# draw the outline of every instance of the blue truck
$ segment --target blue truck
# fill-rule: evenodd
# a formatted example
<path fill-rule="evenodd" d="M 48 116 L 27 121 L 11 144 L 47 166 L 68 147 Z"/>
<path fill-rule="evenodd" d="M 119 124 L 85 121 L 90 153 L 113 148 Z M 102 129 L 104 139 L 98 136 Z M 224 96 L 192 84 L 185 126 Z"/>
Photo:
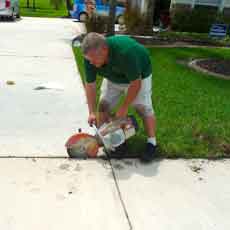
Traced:
<path fill-rule="evenodd" d="M 86 21 L 88 15 L 86 7 L 86 1 L 84 0 L 74 0 L 73 9 L 74 10 L 70 11 L 71 17 L 78 20 L 82 22 Z M 109 0 L 96 0 L 92 1 L 96 4 L 94 4 L 95 9 L 94 12 L 99 15 L 108 16 L 109 14 L 109 8 L 110 8 L 109 4 Z M 123 16 L 125 11 L 125 7 L 120 3 L 116 6 L 115 16 L 116 14 L 116 19 L 118 23 L 122 23 L 123 21 Z"/>

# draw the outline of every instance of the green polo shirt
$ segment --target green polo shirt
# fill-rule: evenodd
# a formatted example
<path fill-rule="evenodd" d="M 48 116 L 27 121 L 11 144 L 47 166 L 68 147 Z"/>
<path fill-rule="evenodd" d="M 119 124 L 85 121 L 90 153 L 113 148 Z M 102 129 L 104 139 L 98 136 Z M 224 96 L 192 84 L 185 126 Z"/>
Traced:
<path fill-rule="evenodd" d="M 115 83 L 122 84 L 128 83 L 139 78 L 145 78 L 149 76 L 152 72 L 152 68 L 148 50 L 143 46 L 134 40 L 127 36 L 121 35 L 117 35 L 106 38 L 106 41 L 109 47 L 109 58 L 108 63 L 103 66 L 98 68 L 93 65 L 86 59 L 84 61 L 86 77 L 86 82 L 89 83 L 95 82 L 97 74 Z"/>

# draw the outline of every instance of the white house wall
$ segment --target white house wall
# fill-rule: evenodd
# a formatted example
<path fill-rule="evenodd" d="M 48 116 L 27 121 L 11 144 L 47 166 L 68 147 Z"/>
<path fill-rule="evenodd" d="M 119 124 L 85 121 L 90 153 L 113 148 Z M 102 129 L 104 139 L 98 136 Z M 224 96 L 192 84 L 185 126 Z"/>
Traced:
<path fill-rule="evenodd" d="M 171 4 L 186 4 L 191 5 L 193 1 L 194 0 L 171 0 Z"/>
<path fill-rule="evenodd" d="M 226 7 L 230 7 L 230 0 L 225 0 L 224 3 L 225 8 Z"/>
<path fill-rule="evenodd" d="M 189 4 L 187 5 L 199 4 L 210 5 L 210 6 L 214 5 L 219 6 L 223 4 L 225 6 L 230 6 L 230 0 L 171 0 L 171 4 Z"/>
<path fill-rule="evenodd" d="M 216 6 L 221 10 L 223 10 L 225 8 L 230 8 L 230 0 L 171 0 L 171 6 L 174 5 L 181 5 L 179 4 L 187 5 L 191 5 L 189 6 L 193 7 L 197 4 L 209 6 Z"/>

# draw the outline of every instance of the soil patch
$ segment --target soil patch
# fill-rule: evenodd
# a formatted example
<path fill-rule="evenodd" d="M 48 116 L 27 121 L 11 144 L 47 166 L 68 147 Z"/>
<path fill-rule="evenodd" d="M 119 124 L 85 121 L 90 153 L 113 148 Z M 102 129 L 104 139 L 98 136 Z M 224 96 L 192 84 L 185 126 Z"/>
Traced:
<path fill-rule="evenodd" d="M 196 70 L 197 71 L 202 72 L 206 74 L 212 75 L 213 77 L 222 78 L 220 79 L 230 80 L 230 60 L 222 59 L 208 58 L 210 59 L 201 59 L 191 60 L 187 62 L 187 66 L 188 66 L 191 68 Z M 183 64 L 181 60 L 177 60 L 177 63 Z"/>
<path fill-rule="evenodd" d="M 215 73 L 224 75 L 230 79 L 230 60 L 212 59 L 206 59 L 204 60 L 200 60 L 196 62 L 196 66 L 197 64 L 199 67 Z"/>

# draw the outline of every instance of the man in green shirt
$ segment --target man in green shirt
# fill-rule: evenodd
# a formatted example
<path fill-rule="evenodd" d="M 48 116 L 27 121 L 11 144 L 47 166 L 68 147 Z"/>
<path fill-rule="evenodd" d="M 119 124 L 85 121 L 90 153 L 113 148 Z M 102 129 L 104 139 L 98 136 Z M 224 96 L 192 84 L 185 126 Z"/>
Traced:
<path fill-rule="evenodd" d="M 116 106 L 121 95 L 124 94 L 125 98 L 122 104 L 118 109 L 116 113 L 116 117 L 123 117 L 127 116 L 129 106 L 134 107 L 143 120 L 148 138 L 145 152 L 141 156 L 141 160 L 145 162 L 151 161 L 155 156 L 156 145 L 155 130 L 156 121 L 152 104 L 152 67 L 150 58 L 147 49 L 143 46 L 127 36 L 122 35 L 118 36 L 105 37 L 97 33 L 88 33 L 82 43 L 82 49 L 85 60 L 84 60 L 86 79 L 85 87 L 89 112 L 88 120 L 89 124 L 93 123 L 99 126 L 108 120 L 112 109 Z M 99 105 L 99 120 L 97 119 L 96 112 L 96 78 L 98 74 L 104 78 L 102 84 Z"/>

